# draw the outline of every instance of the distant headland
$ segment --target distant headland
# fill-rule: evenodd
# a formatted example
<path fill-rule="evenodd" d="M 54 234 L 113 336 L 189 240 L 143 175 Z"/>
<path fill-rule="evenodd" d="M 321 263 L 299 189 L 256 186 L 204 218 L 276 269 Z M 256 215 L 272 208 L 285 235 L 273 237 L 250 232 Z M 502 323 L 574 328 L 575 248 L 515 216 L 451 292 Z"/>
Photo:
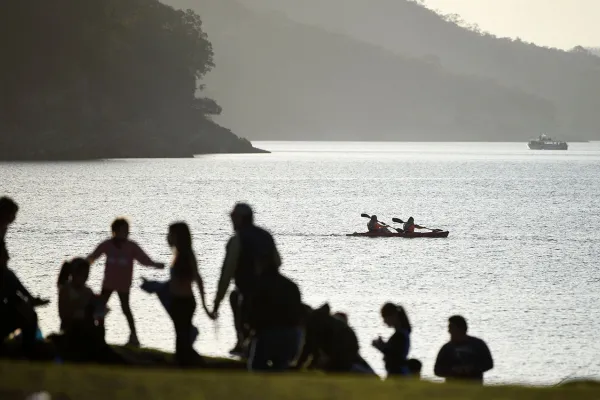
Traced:
<path fill-rule="evenodd" d="M 202 77 L 214 66 L 212 46 L 203 30 L 201 18 L 195 12 L 178 10 L 154 0 L 133 1 L 129 0 L 92 2 L 69 0 L 58 3 L 24 0 L 7 3 L 0 15 L 0 24 L 6 32 L 0 39 L 4 51 L 0 68 L 0 160 L 88 160 L 108 158 L 192 157 L 197 154 L 218 153 L 255 153 L 264 151 L 253 147 L 251 143 L 211 120 L 221 112 L 221 107 L 213 100 L 203 95 Z"/>

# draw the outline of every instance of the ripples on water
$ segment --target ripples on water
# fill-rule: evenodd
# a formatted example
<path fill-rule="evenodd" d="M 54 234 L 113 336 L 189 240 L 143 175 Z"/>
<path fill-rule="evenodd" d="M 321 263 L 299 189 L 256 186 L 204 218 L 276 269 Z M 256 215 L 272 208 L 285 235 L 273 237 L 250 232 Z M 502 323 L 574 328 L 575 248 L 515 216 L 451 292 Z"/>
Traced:
<path fill-rule="evenodd" d="M 314 307 L 328 300 L 334 310 L 346 311 L 360 339 L 363 355 L 380 372 L 384 371 L 381 357 L 369 344 L 377 335 L 390 336 L 379 317 L 379 306 L 390 300 L 405 305 L 413 326 L 411 357 L 422 359 L 424 376 L 431 377 L 436 353 L 447 340 L 446 318 L 457 312 L 467 316 L 472 334 L 486 339 L 492 351 L 497 365 L 487 376 L 487 382 L 553 383 L 570 374 L 600 376 L 599 308 L 600 180 L 600 143 L 573 144 L 567 152 L 528 151 L 525 144 L 311 143 L 264 143 L 257 145 L 276 151 L 269 155 L 224 155 L 175 160 L 112 160 L 83 163 L 1 163 L 2 192 L 14 197 L 22 208 L 7 239 L 14 268 L 33 293 L 52 298 L 52 306 L 40 310 L 41 327 L 46 333 L 59 329 L 55 284 L 59 267 L 64 258 L 88 254 L 107 234 L 113 217 L 124 215 L 132 220 L 132 235 L 152 257 L 168 263 L 171 259 L 165 236 L 168 224 L 181 218 L 192 226 L 202 274 L 206 281 L 211 308 L 226 241 L 232 230 L 227 215 L 236 200 L 249 201 L 256 209 L 258 223 L 273 231 L 284 259 L 284 271 L 300 283 L 305 300 Z M 374 213 L 385 220 L 414 216 L 418 224 L 451 230 L 449 239 L 388 239 L 348 238 L 344 234 L 367 229 L 360 212 Z M 175 348 L 172 324 L 156 299 L 134 288 L 132 305 L 142 344 L 168 350 Z M 223 306 L 218 327 L 199 311 L 195 315 L 202 332 L 195 347 L 202 353 L 224 355 L 235 342 L 228 303 Z M 125 342 L 129 332 L 115 295 L 111 300 L 107 339 L 112 342 Z M 136 283 L 141 276 L 166 279 L 169 272 L 136 267 Z M 103 263 L 94 266 L 89 282 L 96 291 L 100 289 Z"/>

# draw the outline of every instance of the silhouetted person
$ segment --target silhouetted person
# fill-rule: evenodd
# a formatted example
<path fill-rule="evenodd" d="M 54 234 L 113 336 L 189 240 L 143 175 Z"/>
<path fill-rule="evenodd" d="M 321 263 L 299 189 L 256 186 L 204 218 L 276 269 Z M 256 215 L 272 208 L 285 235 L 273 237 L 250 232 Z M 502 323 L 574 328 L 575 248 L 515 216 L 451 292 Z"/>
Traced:
<path fill-rule="evenodd" d="M 193 285 L 197 284 L 201 297 L 203 308 L 209 314 L 206 305 L 203 281 L 198 270 L 197 260 L 192 247 L 192 238 L 188 225 L 182 222 L 178 222 L 170 225 L 167 240 L 175 255 L 175 259 L 172 266 L 171 277 L 169 287 L 171 296 L 169 313 L 173 321 L 176 335 L 176 347 L 175 358 L 178 364 L 184 367 L 204 364 L 203 358 L 193 349 L 191 335 L 193 327 L 192 320 L 196 307 L 196 303 L 192 289 Z"/>
<path fill-rule="evenodd" d="M 172 310 L 171 303 L 172 296 L 170 290 L 170 280 L 164 281 L 149 280 L 142 278 L 143 282 L 140 286 L 141 289 L 147 293 L 156 295 L 163 306 L 166 312 L 170 315 Z M 196 326 L 192 325 L 190 336 L 190 340 L 193 345 L 199 334 L 199 330 Z M 172 274 L 173 269 L 171 269 Z"/>
<path fill-rule="evenodd" d="M 388 232 L 386 226 L 379 222 L 376 215 L 372 215 L 367 225 L 369 233 L 370 232 Z"/>
<path fill-rule="evenodd" d="M 39 299 L 34 299 L 24 288 L 20 281 L 12 271 L 8 267 L 8 263 L 10 259 L 6 246 L 0 244 L 0 350 L 2 350 L 5 338 L 18 329 L 21 330 L 22 343 L 23 351 L 26 357 L 31 358 L 34 356 L 34 352 L 38 322 L 37 314 L 34 309 L 34 305 L 40 305 L 44 302 Z"/>
<path fill-rule="evenodd" d="M 249 371 L 283 371 L 289 369 L 299 352 L 302 338 L 302 332 L 301 328 L 304 311 L 299 288 L 293 281 L 282 275 L 275 269 L 270 269 L 260 274 L 260 278 L 255 285 L 251 293 L 246 299 L 248 310 L 248 321 L 252 334 L 248 363 Z"/>
<path fill-rule="evenodd" d="M 297 368 L 306 367 L 310 369 L 318 369 L 328 372 L 334 373 L 369 372 L 370 368 L 359 355 L 359 347 L 358 340 L 354 331 L 339 315 L 335 317 L 330 314 L 330 308 L 327 303 L 313 311 L 309 306 L 305 306 L 305 342 L 301 354 L 297 361 Z"/>
<path fill-rule="evenodd" d="M 483 383 L 483 374 L 493 368 L 494 364 L 489 348 L 484 341 L 478 338 L 467 335 L 468 328 L 466 320 L 461 316 L 456 315 L 449 318 L 449 325 L 448 330 L 450 334 L 450 341 L 442 347 L 437 357 L 434 370 L 435 376 L 446 378 L 446 381 L 464 380 Z"/>
<path fill-rule="evenodd" d="M 119 297 L 122 310 L 127 320 L 130 330 L 130 336 L 127 344 L 133 346 L 139 346 L 139 341 L 132 312 L 130 306 L 130 290 L 132 283 L 134 261 L 138 261 L 142 265 L 155 267 L 160 269 L 164 268 L 164 264 L 152 261 L 140 247 L 133 241 L 129 240 L 129 223 L 124 219 L 116 219 L 112 224 L 111 228 L 112 232 L 112 238 L 103 241 L 87 258 L 91 265 L 99 258 L 104 255 L 106 256 L 106 263 L 101 296 L 106 304 L 115 290 Z"/>
<path fill-rule="evenodd" d="M 19 209 L 18 205 L 10 198 L 6 197 L 1 197 L 0 200 L 0 246 L 5 245 L 5 237 L 9 226 L 15 221 L 17 213 Z"/>
<path fill-rule="evenodd" d="M 424 228 L 420 226 L 415 224 L 414 222 L 414 218 L 413 217 L 409 217 L 409 218 L 405 223 L 403 227 L 403 231 L 406 232 L 410 233 L 414 233 L 416 227 L 418 229 L 422 229 Z"/>
<path fill-rule="evenodd" d="M 373 347 L 382 352 L 388 377 L 398 375 L 409 375 L 407 360 L 410 349 L 410 336 L 412 329 L 407 314 L 402 306 L 391 303 L 385 303 L 381 310 L 381 315 L 384 321 L 387 326 L 395 329 L 394 333 L 386 343 L 381 337 L 373 341 Z"/>
<path fill-rule="evenodd" d="M 34 307 L 41 306 L 48 304 L 50 300 L 32 296 L 17 277 L 12 270 L 7 267 L 3 274 L 1 285 L 7 290 L 9 294 L 14 292 L 19 293 L 22 298 Z M 6 248 L 5 238 L 8 228 L 15 220 L 19 209 L 18 205 L 11 199 L 7 197 L 2 197 L 0 200 L 0 246 L 5 252 L 7 259 L 6 264 L 10 258 L 7 247 Z"/>
<path fill-rule="evenodd" d="M 357 354 L 357 358 L 352 367 L 350 372 L 355 372 L 376 375 L 372 368 L 360 354 Z M 349 326 L 349 322 L 348 315 L 343 312 L 337 312 L 333 314 L 332 313 L 332 317 L 338 320 L 343 322 Z"/>
<path fill-rule="evenodd" d="M 59 294 L 59 315 L 61 322 L 61 329 L 65 335 L 63 356 L 70 361 L 82 362 L 115 363 L 124 363 L 123 359 L 114 352 L 106 343 L 104 337 L 104 331 L 101 326 L 101 322 L 108 311 L 105 302 L 86 285 L 90 270 L 90 264 L 86 259 L 78 258 L 64 263 L 61 269 L 58 280 Z"/>
<path fill-rule="evenodd" d="M 257 272 L 258 268 L 264 273 L 278 270 L 281 265 L 281 258 L 276 247 L 274 239 L 270 233 L 254 224 L 253 211 L 249 205 L 242 203 L 237 203 L 231 213 L 231 218 L 235 235 L 227 242 L 226 254 L 222 269 L 214 302 L 214 308 L 211 315 L 213 319 L 217 318 L 220 305 L 233 278 L 239 295 L 237 301 L 238 309 L 233 312 L 239 316 L 235 325 L 243 328 L 242 332 L 238 332 L 238 343 L 236 347 L 241 346 L 248 333 L 248 304 L 245 300 L 250 296 L 259 278 Z M 231 351 L 239 351 L 239 348 Z"/>

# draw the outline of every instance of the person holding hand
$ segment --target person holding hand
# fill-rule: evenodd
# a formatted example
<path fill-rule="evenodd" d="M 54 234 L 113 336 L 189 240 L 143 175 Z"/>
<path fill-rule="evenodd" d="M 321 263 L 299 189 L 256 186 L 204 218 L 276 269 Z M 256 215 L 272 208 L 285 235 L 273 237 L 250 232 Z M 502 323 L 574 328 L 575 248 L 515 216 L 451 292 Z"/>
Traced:
<path fill-rule="evenodd" d="M 140 344 L 138 338 L 134 320 L 130 306 L 130 289 L 132 284 L 134 260 L 145 266 L 149 266 L 159 269 L 164 269 L 166 265 L 154 261 L 143 251 L 137 243 L 129 239 L 129 224 L 126 219 L 118 218 L 111 225 L 112 237 L 102 242 L 87 258 L 91 266 L 97 259 L 104 255 L 106 256 L 106 261 L 102 291 L 100 296 L 104 304 L 108 303 L 112 293 L 116 291 L 119 297 L 122 310 L 127 320 L 130 330 L 130 337 L 127 345 L 138 347 Z"/>

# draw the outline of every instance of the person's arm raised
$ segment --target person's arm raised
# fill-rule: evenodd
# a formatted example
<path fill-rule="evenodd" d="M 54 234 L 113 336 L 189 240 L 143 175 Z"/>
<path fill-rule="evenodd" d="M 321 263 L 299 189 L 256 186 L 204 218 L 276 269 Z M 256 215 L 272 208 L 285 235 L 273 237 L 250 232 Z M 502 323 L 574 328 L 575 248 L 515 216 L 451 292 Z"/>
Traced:
<path fill-rule="evenodd" d="M 108 241 L 102 241 L 104 242 L 100 243 L 92 253 L 86 257 L 86 259 L 90 264 L 91 265 L 99 258 L 106 253 L 106 247 L 108 243 Z"/>
<path fill-rule="evenodd" d="M 136 261 L 145 266 L 153 267 L 159 269 L 164 269 L 165 267 L 164 263 L 159 263 L 152 260 L 136 242 L 131 242 L 134 247 L 134 257 Z"/>

